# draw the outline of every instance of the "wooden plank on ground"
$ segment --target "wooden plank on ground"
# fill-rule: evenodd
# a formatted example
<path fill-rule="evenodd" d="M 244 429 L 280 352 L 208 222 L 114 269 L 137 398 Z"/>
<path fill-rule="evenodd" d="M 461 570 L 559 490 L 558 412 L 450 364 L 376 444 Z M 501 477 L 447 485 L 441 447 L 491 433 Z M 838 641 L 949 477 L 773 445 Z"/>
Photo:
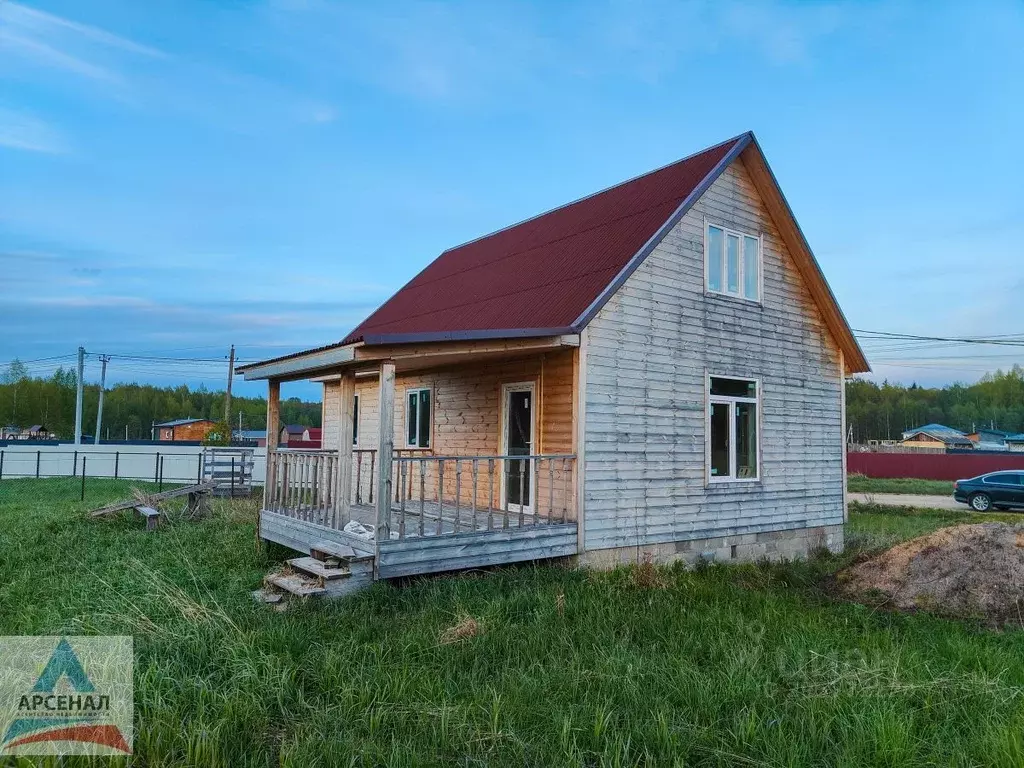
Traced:
<path fill-rule="evenodd" d="M 136 498 L 127 501 L 115 503 L 90 512 L 90 517 L 98 517 L 136 508 L 141 505 L 152 505 L 158 502 L 187 495 L 193 493 L 202 493 L 211 491 L 217 483 L 205 482 L 173 489 L 154 494 L 149 494 L 140 499 Z"/>

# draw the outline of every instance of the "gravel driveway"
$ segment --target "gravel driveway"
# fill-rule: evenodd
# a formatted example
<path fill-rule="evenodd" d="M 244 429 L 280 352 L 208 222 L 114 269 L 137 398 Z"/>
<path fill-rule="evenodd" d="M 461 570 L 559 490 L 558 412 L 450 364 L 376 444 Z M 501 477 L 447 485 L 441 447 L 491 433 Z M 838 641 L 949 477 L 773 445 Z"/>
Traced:
<path fill-rule="evenodd" d="M 864 503 L 872 503 L 887 506 L 906 506 L 920 508 L 955 510 L 966 512 L 972 511 L 967 505 L 956 502 L 951 496 L 937 495 L 898 494 L 875 493 L 871 494 L 857 493 L 849 493 L 849 500 Z"/>

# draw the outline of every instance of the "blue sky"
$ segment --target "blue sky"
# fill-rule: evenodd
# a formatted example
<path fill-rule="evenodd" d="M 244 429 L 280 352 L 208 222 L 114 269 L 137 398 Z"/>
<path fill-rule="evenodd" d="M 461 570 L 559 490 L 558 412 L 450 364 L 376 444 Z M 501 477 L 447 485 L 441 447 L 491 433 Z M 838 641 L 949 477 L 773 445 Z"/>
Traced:
<path fill-rule="evenodd" d="M 661 165 L 751 128 L 755 131 L 853 327 L 951 335 L 1024 333 L 1019 311 L 1024 289 L 1024 165 L 1018 147 L 1024 106 L 1024 4 L 1000 3 L 585 2 L 485 3 L 168 2 L 0 2 L 0 300 L 4 308 L 0 361 L 70 354 L 80 343 L 93 352 L 215 358 L 234 342 L 246 360 L 335 341 L 442 249 Z M 982 372 L 1014 363 L 1014 355 L 984 349 L 962 360 L 919 360 L 949 353 L 878 351 L 871 355 L 878 377 L 929 383 L 976 379 Z M 110 378 L 219 384 L 217 366 L 114 361 Z"/>

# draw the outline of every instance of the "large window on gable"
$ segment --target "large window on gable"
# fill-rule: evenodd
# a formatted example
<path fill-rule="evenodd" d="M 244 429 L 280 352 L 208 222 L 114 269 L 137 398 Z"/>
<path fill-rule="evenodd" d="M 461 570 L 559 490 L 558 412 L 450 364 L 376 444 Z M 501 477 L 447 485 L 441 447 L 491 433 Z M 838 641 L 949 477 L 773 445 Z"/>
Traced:
<path fill-rule="evenodd" d="M 758 414 L 760 403 L 760 386 L 756 380 L 728 377 L 710 376 L 708 382 L 708 398 L 709 406 L 707 422 L 708 445 L 707 472 L 710 482 L 758 480 L 759 476 L 759 453 Z"/>
<path fill-rule="evenodd" d="M 762 250 L 760 237 L 708 223 L 705 234 L 705 246 L 707 287 L 708 291 L 759 302 L 761 290 Z"/>
<path fill-rule="evenodd" d="M 407 439 L 405 444 L 409 447 L 426 448 L 430 446 L 431 418 L 431 392 L 429 388 L 406 389 L 406 425 Z"/>

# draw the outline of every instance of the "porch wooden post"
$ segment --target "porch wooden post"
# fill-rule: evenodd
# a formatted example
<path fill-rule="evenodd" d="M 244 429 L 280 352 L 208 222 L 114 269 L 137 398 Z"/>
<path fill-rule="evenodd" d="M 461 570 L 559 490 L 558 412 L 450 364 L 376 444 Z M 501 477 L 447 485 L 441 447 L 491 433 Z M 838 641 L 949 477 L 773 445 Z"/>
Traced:
<path fill-rule="evenodd" d="M 379 387 L 379 427 L 376 489 L 377 521 L 376 542 L 389 540 L 390 507 L 392 492 L 392 469 L 394 430 L 395 366 L 394 361 L 384 361 L 380 364 Z"/>
<path fill-rule="evenodd" d="M 272 452 L 277 449 L 279 430 L 280 391 L 280 381 L 271 379 L 268 382 L 267 413 L 266 424 L 267 430 L 264 493 L 263 509 L 268 509 L 274 492 L 272 485 L 276 480 L 275 473 L 271 474 L 274 467 Z"/>
<path fill-rule="evenodd" d="M 355 379 L 353 371 L 346 371 L 341 374 L 339 389 L 338 417 L 339 421 L 338 438 L 339 442 L 338 447 L 337 485 L 335 491 L 335 509 L 337 514 L 334 527 L 341 528 L 349 521 L 353 450 L 353 413 L 355 390 Z"/>

